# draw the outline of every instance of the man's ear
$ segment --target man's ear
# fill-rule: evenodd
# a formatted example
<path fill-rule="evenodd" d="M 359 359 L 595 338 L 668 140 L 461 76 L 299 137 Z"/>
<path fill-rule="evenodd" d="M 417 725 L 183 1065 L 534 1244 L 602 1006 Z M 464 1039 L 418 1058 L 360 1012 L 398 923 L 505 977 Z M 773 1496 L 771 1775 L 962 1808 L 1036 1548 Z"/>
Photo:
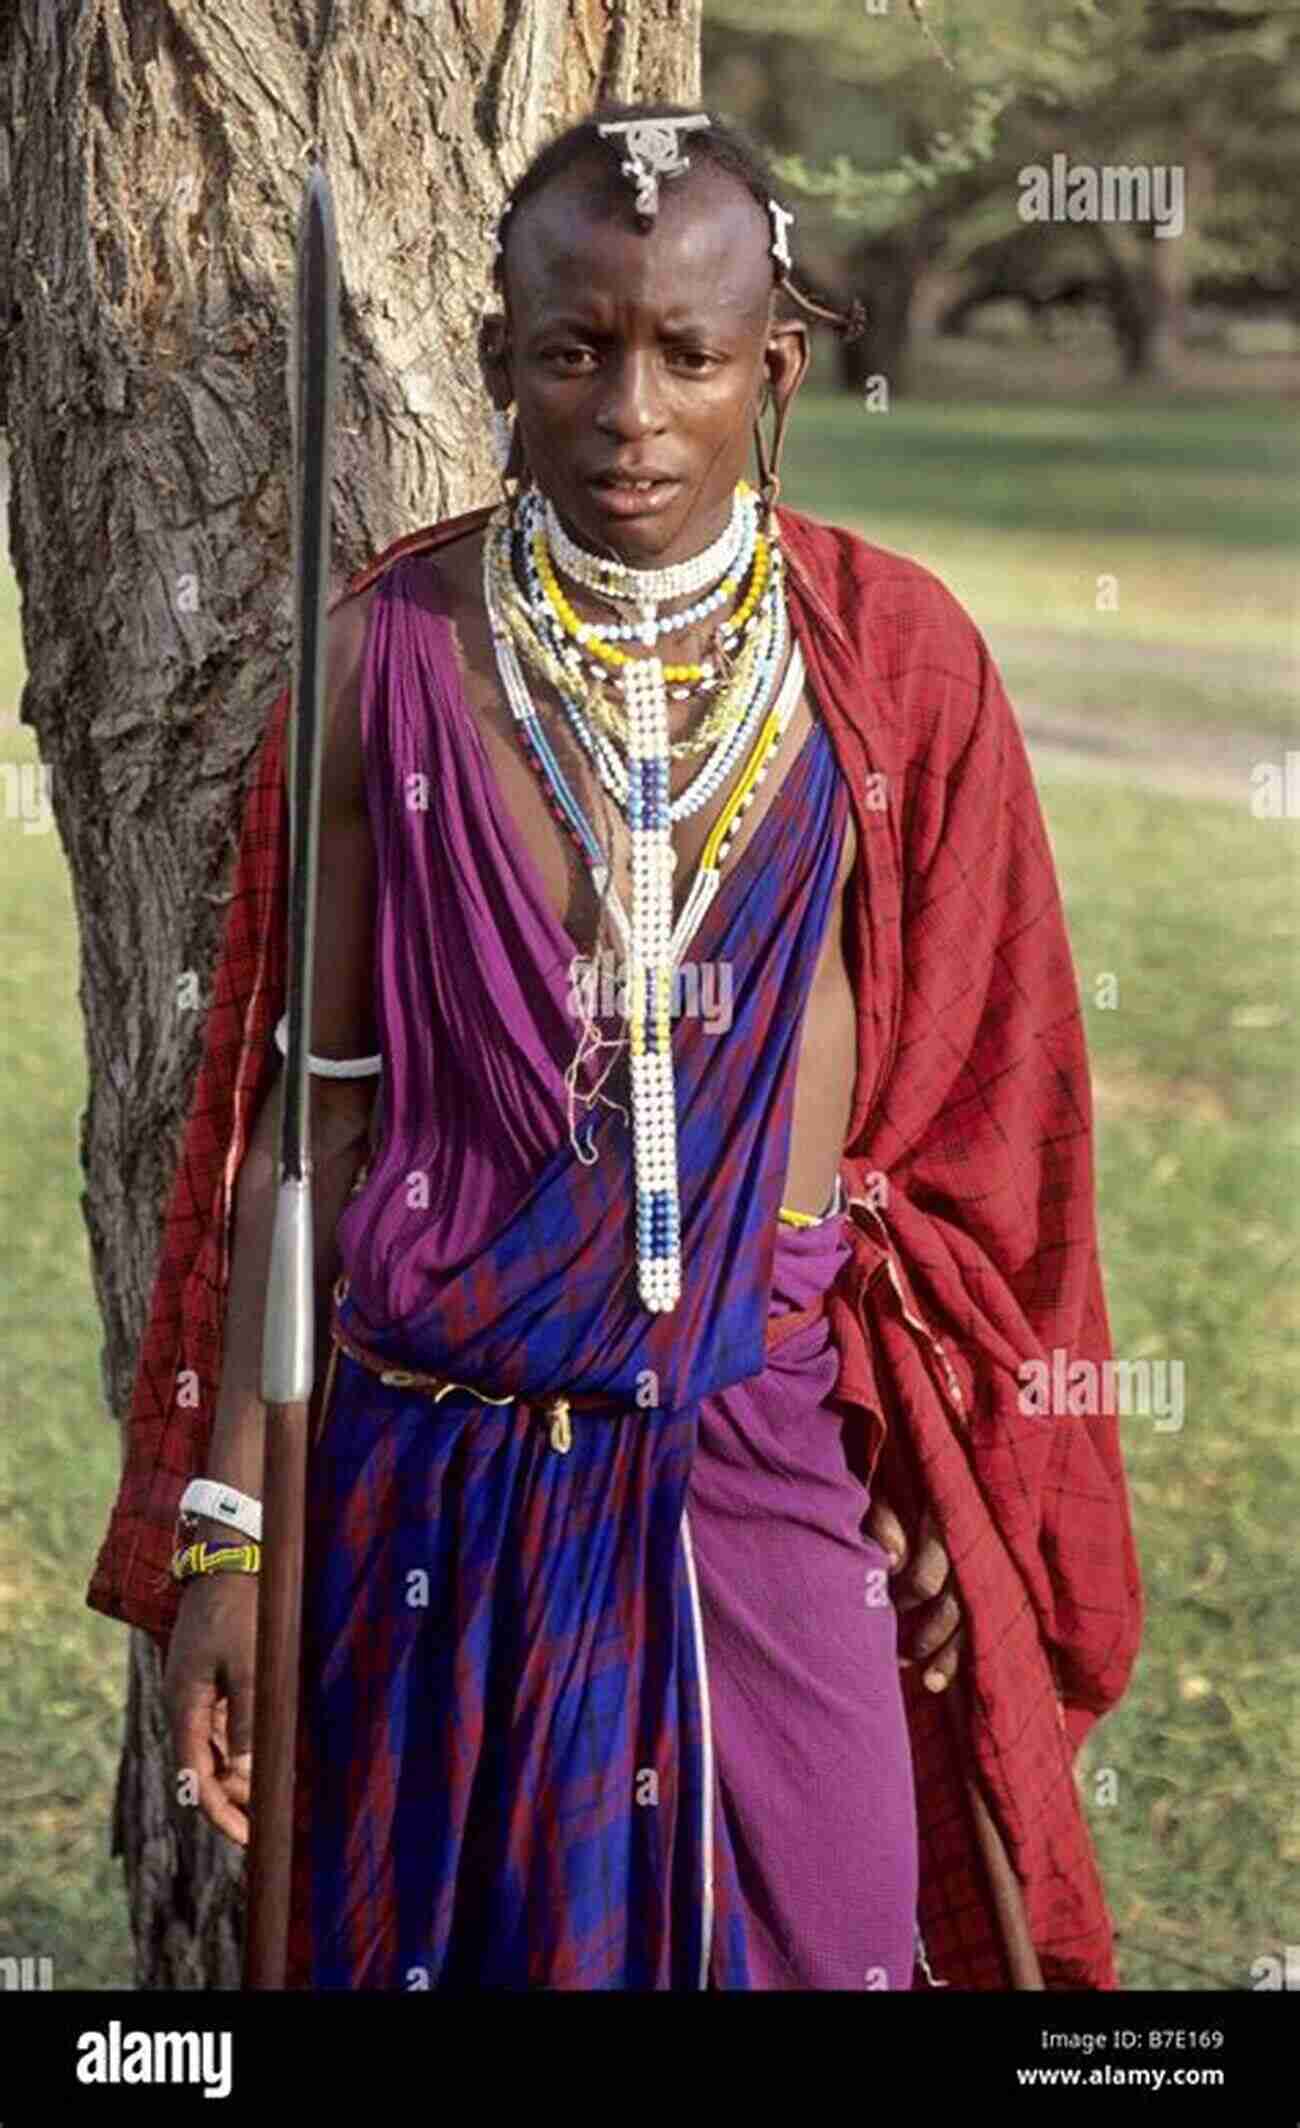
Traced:
<path fill-rule="evenodd" d="M 480 326 L 478 337 L 478 356 L 483 382 L 494 407 L 501 411 L 507 410 L 514 401 L 514 390 L 510 370 L 509 328 L 504 313 L 494 312 L 486 315 Z"/>
<path fill-rule="evenodd" d="M 811 358 L 809 335 L 805 323 L 797 320 L 780 320 L 772 326 L 764 354 L 765 398 L 769 395 L 779 414 L 793 399 L 805 378 Z"/>

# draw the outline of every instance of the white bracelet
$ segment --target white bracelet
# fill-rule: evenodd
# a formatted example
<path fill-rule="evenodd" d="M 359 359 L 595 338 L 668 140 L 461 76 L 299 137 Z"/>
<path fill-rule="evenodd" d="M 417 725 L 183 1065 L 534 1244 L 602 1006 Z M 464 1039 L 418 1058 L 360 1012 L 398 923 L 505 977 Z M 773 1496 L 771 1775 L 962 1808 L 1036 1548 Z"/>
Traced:
<path fill-rule="evenodd" d="M 336 1060 L 319 1058 L 309 1053 L 308 1060 L 309 1071 L 314 1075 L 337 1078 L 352 1078 L 382 1073 L 382 1053 L 371 1057 L 349 1060 Z M 282 1055 L 287 1055 L 287 1023 L 288 1015 L 286 1010 L 277 1024 L 274 1033 L 275 1042 Z"/>
<path fill-rule="evenodd" d="M 262 1507 L 260 1501 L 223 1482 L 205 1478 L 195 1478 L 188 1484 L 179 1504 L 179 1514 L 195 1513 L 231 1526 L 256 1542 L 261 1543 L 262 1523 Z"/>

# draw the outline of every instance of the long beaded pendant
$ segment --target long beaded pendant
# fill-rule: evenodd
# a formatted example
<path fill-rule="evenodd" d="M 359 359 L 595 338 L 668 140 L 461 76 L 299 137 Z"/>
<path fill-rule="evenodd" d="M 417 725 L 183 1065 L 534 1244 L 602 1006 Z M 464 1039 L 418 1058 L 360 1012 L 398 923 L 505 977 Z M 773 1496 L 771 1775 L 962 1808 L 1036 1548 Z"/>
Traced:
<path fill-rule="evenodd" d="M 649 656 L 624 669 L 623 681 L 629 721 L 627 818 L 630 837 L 633 897 L 628 958 L 629 1050 L 633 1124 L 639 1288 L 644 1306 L 657 1312 L 673 1308 L 681 1294 L 681 1243 L 676 1154 L 676 1109 L 671 1036 L 672 948 L 672 879 L 676 858 L 670 835 L 668 696 L 661 659 Z"/>
<path fill-rule="evenodd" d="M 789 634 L 778 566 L 768 592 L 772 610 L 752 683 L 750 710 L 763 725 L 740 777 L 709 836 L 677 926 L 672 923 L 672 880 L 677 861 L 671 838 L 672 819 L 694 811 L 710 794 L 704 789 L 671 801 L 667 683 L 659 657 L 630 660 L 620 672 L 628 724 L 625 782 L 615 791 L 627 818 L 631 847 L 633 914 L 629 921 L 608 873 L 599 843 L 550 746 L 528 690 L 496 579 L 512 581 L 510 520 L 501 512 L 483 546 L 483 591 L 500 673 L 523 741 L 558 816 L 582 854 L 625 942 L 639 1295 L 646 1308 L 669 1311 L 681 1297 L 682 1266 L 671 1004 L 674 971 L 718 888 L 725 856 L 798 704 L 804 675 L 797 642 L 767 719 L 761 716 Z M 728 756 L 748 740 L 749 713 L 734 733 L 722 735 Z M 730 764 L 718 758 L 707 781 L 724 781 Z M 576 710 L 558 674 L 554 676 L 567 711 Z M 595 762 L 606 782 L 603 757 Z"/>

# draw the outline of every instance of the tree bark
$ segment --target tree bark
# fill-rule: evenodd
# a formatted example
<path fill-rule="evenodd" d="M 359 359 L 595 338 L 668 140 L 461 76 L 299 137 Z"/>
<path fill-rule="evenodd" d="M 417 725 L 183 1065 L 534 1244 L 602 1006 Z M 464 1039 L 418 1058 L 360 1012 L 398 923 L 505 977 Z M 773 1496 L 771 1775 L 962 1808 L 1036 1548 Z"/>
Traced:
<path fill-rule="evenodd" d="M 330 172 L 340 227 L 343 338 L 335 499 L 335 581 L 404 530 L 488 498 L 493 489 L 474 339 L 489 293 L 490 235 L 506 189 L 542 141 L 601 97 L 697 98 L 700 0 L 9 0 L 0 25 L 0 417 L 11 444 L 10 542 L 20 589 L 27 681 L 20 715 L 36 732 L 77 907 L 90 1096 L 81 1123 L 82 1202 L 104 1335 L 101 1378 L 108 1411 L 124 1418 L 157 1257 L 161 1216 L 190 1096 L 245 780 L 269 704 L 285 679 L 291 634 L 289 432 L 285 371 L 297 214 L 308 149 L 318 140 Z M 123 1858 L 141 1987 L 238 1986 L 241 1852 L 171 1801 L 156 1653 L 134 1631 L 113 1845 Z"/>
<path fill-rule="evenodd" d="M 936 215 L 924 213 L 897 229 L 863 239 L 849 256 L 848 278 L 862 299 L 867 313 L 866 331 L 860 341 L 840 342 L 838 352 L 841 383 L 849 391 L 860 392 L 873 376 L 885 377 L 891 400 L 906 394 L 913 312 L 925 276 L 943 251 L 943 224 Z"/>
<path fill-rule="evenodd" d="M 1169 344 L 1164 293 L 1158 277 L 1160 262 L 1154 258 L 1156 243 L 1140 246 L 1141 238 L 1096 223 L 1090 228 L 1103 262 L 1104 295 L 1124 375 L 1129 378 L 1151 380 L 1163 375 Z"/>
<path fill-rule="evenodd" d="M 884 376 L 891 399 L 905 394 L 910 317 L 918 269 L 917 249 L 911 229 L 905 229 L 863 242 L 851 255 L 851 284 L 861 296 L 867 311 L 867 327 L 861 340 L 839 343 L 837 350 L 841 381 L 846 389 L 859 394 L 872 376 Z"/>

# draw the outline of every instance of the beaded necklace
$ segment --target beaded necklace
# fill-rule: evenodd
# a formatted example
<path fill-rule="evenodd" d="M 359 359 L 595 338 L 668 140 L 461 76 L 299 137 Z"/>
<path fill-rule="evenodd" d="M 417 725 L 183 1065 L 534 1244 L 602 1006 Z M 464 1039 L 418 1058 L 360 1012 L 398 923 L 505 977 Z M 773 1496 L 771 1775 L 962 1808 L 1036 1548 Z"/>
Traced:
<path fill-rule="evenodd" d="M 687 818 L 717 791 L 755 728 L 761 713 L 765 691 L 784 646 L 784 601 L 781 596 L 782 566 L 778 550 L 777 563 L 770 571 L 752 637 L 744 644 L 733 675 L 736 715 L 724 715 L 720 704 L 717 739 L 703 767 L 671 803 L 671 819 Z M 626 807 L 628 795 L 628 763 L 607 732 L 596 730 L 585 714 L 584 706 L 573 687 L 555 678 L 567 718 L 582 749 L 592 761 L 607 792 L 620 807 Z M 525 539 L 523 547 L 524 570 L 528 587 L 527 620 L 515 628 L 525 639 L 544 635 L 545 606 L 531 549 Z M 499 571 L 502 582 L 513 581 L 508 540 L 501 543 Z"/>
<path fill-rule="evenodd" d="M 693 574 L 681 584 L 674 570 L 634 572 L 656 586 L 677 584 L 677 591 L 659 591 L 662 598 L 685 595 L 700 582 L 713 582 L 714 588 L 685 609 L 662 615 L 657 613 L 657 598 L 643 584 L 634 591 L 619 585 L 608 573 L 590 567 L 564 532 L 549 501 L 543 511 L 533 508 L 527 514 L 529 541 L 539 558 L 544 576 L 550 584 L 556 567 L 606 601 L 639 606 L 641 619 L 618 624 L 596 623 L 584 624 L 604 645 L 635 642 L 653 649 L 661 636 L 684 632 L 734 596 L 754 560 L 759 533 L 758 500 L 742 481 L 737 488 L 731 524 L 726 534 L 706 552 L 716 559 L 707 578 Z M 568 630 L 577 641 L 576 617 L 568 607 Z M 562 601 L 557 598 L 552 605 L 553 618 L 563 627 L 560 610 Z M 557 544 L 552 527 L 561 534 Z"/>
<path fill-rule="evenodd" d="M 587 679 L 580 658 L 555 643 L 547 631 L 536 628 L 531 610 L 518 593 L 511 574 L 497 583 L 508 623 L 517 644 L 529 664 L 563 694 L 570 694 L 582 710 L 620 745 L 626 747 L 627 716 L 610 701 L 602 680 Z M 688 737 L 673 741 L 669 750 L 673 759 L 683 759 L 712 747 L 744 714 L 759 639 L 755 637 L 745 646 L 717 700 Z"/>
<path fill-rule="evenodd" d="M 579 617 L 559 584 L 536 512 L 521 507 L 522 525 L 532 567 L 542 587 L 549 618 L 573 645 L 582 646 L 608 670 L 622 674 L 632 662 L 631 656 L 614 641 L 612 632 Z M 772 547 L 763 533 L 755 531 L 753 568 L 749 588 L 737 610 L 723 623 L 719 633 L 723 654 L 730 655 L 753 621 L 767 587 L 771 566 Z M 692 684 L 714 677 L 715 669 L 711 661 L 664 665 L 665 681 Z M 650 633 L 648 646 L 652 647 L 656 636 Z"/>
<path fill-rule="evenodd" d="M 566 686 L 566 676 L 545 653 L 514 578 L 509 525 L 499 515 L 484 547 L 485 591 L 510 632 L 553 682 L 580 745 L 595 767 L 605 790 L 626 811 L 629 784 L 626 760 L 583 718 L 581 704 L 574 701 Z M 789 632 L 783 599 L 779 597 L 783 569 L 777 565 L 763 615 L 763 628 L 746 647 L 747 664 L 738 663 L 736 678 L 746 682 L 745 715 L 735 730 L 724 736 L 705 767 L 669 804 L 671 821 L 689 817 L 711 799 L 759 724 L 774 672 L 780 668 Z M 547 784 L 568 794 L 568 788 L 542 732 Z M 600 848 L 593 834 L 584 852 L 592 862 L 600 862 Z"/>
<path fill-rule="evenodd" d="M 754 495 L 747 481 L 737 483 L 729 524 L 711 545 L 686 561 L 657 570 L 637 570 L 615 558 L 592 555 L 571 541 L 548 497 L 543 505 L 546 536 L 559 566 L 578 583 L 608 599 L 640 606 L 644 624 L 655 625 L 655 609 L 659 603 L 688 596 L 732 572 L 745 531 L 747 514 L 751 523 L 757 522 Z M 643 635 L 639 638 L 651 646 L 656 637 Z"/>
<path fill-rule="evenodd" d="M 718 888 L 725 855 L 799 701 L 804 675 L 799 645 L 793 642 L 787 673 L 734 788 L 708 837 L 678 922 L 672 925 L 672 874 L 677 860 L 669 832 L 675 804 L 670 800 L 666 686 L 663 663 L 654 655 L 629 662 L 621 675 L 630 724 L 624 804 L 631 843 L 633 908 L 629 921 L 593 829 L 554 756 L 528 691 L 497 580 L 510 570 L 511 531 L 507 514 L 500 511 L 484 541 L 483 590 L 498 666 L 513 715 L 557 817 L 581 853 L 602 901 L 607 894 L 626 947 L 638 1282 L 642 1304 L 654 1311 L 671 1310 L 681 1295 L 681 1245 L 671 1033 L 671 988 L 676 965 Z M 773 651 L 784 648 L 789 634 L 777 566 L 771 572 Z M 755 699 L 761 713 L 778 660 L 775 654 L 758 662 L 764 678 Z M 605 782 L 601 753 L 591 754 Z M 562 689 L 565 708 L 575 707 Z"/>

